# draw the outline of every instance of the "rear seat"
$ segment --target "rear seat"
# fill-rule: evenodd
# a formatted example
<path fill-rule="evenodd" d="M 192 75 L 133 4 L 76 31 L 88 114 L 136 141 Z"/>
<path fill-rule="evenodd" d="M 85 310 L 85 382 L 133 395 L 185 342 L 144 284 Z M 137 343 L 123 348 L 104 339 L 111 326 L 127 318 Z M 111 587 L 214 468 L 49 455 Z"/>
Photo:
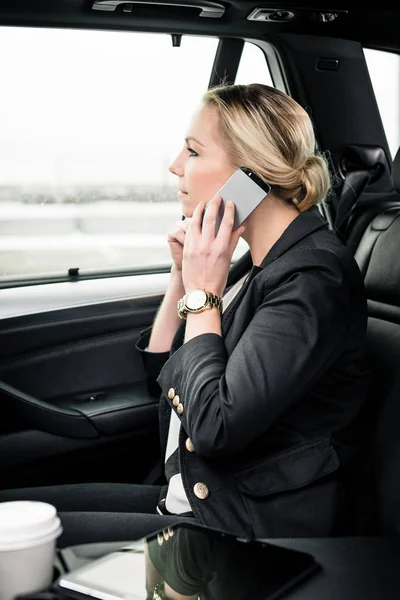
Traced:
<path fill-rule="evenodd" d="M 372 499 L 372 519 L 364 533 L 382 535 L 400 534 L 400 207 L 386 209 L 372 219 L 363 236 L 356 252 L 355 257 L 364 276 L 369 308 L 368 339 L 368 355 L 372 373 L 371 400 L 367 410 L 373 433 L 369 446 L 373 486 L 371 499 L 369 495 L 368 486 L 358 492 L 358 501 L 361 513 L 364 509 L 361 502 L 368 506 Z M 400 192 L 400 168 L 395 168 L 393 174 L 395 189 Z M 400 162 L 400 152 L 395 161 Z"/>

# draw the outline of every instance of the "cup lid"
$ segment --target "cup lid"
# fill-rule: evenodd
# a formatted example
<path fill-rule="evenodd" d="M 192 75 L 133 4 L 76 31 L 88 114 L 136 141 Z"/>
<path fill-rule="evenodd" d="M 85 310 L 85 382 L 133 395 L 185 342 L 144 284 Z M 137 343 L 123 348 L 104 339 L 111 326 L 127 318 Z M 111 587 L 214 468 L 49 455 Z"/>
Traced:
<path fill-rule="evenodd" d="M 10 501 L 10 502 L 0 502 L 0 550 L 18 546 L 29 546 L 33 543 L 47 537 L 52 534 L 56 534 L 60 529 L 60 519 L 58 518 L 56 508 L 52 505 L 44 502 L 34 501 Z"/>

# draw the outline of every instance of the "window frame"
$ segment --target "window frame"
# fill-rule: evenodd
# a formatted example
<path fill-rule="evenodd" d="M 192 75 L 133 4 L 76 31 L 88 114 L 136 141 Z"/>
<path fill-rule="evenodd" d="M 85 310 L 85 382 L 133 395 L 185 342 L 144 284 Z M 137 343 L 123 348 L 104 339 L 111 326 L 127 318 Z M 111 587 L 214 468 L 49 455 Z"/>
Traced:
<path fill-rule="evenodd" d="M 205 36 L 197 35 L 193 37 L 212 37 L 219 39 L 213 63 L 211 67 L 208 88 L 221 82 L 224 77 L 219 77 L 217 73 L 224 73 L 228 81 L 234 83 L 236 78 L 243 49 L 246 43 L 251 43 L 257 46 L 264 53 L 266 61 L 266 67 L 270 72 L 271 78 L 275 87 L 289 93 L 289 87 L 284 75 L 284 71 L 278 53 L 271 43 L 262 40 L 251 38 L 227 38 L 215 36 Z M 91 269 L 69 268 L 67 273 L 60 273 L 33 275 L 21 275 L 0 277 L 0 289 L 4 289 L 51 284 L 56 283 L 75 282 L 88 280 L 118 278 L 145 275 L 151 275 L 164 274 L 170 271 L 171 265 L 153 265 L 129 267 L 117 267 L 110 269 Z M 125 35 L 138 33 L 135 31 L 123 32 Z M 166 32 L 156 32 L 163 35 L 170 35 Z M 74 30 L 73 26 L 66 29 Z M 23 28 L 32 28 L 23 26 L 17 26 Z M 49 30 L 54 27 L 44 27 Z"/>

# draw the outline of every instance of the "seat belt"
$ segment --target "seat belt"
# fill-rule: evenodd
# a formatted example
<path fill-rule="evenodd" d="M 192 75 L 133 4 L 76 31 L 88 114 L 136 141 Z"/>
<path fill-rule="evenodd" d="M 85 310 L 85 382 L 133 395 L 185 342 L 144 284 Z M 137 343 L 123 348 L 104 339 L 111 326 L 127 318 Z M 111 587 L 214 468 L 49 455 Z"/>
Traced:
<path fill-rule="evenodd" d="M 160 457 L 153 466 L 150 471 L 145 477 L 142 482 L 143 485 L 160 485 L 164 482 L 165 478 L 164 471 L 164 460 Z"/>
<path fill-rule="evenodd" d="M 353 145 L 347 147 L 342 157 L 341 170 L 344 176 L 343 184 L 337 197 L 333 225 L 333 229 L 342 242 L 346 244 L 349 225 L 356 206 L 359 200 L 369 183 L 376 181 L 384 170 L 387 161 L 384 151 L 381 147 L 362 145 Z"/>

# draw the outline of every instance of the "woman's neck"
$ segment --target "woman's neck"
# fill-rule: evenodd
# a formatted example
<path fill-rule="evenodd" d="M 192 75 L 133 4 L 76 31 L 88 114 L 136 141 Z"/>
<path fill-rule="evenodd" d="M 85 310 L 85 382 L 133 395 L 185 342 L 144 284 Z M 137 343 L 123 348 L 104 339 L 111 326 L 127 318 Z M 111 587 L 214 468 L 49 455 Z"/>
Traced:
<path fill-rule="evenodd" d="M 242 237 L 249 244 L 253 265 L 259 266 L 264 258 L 292 221 L 300 214 L 296 207 L 292 205 L 286 205 L 276 198 L 269 197 L 261 203 L 248 218 L 245 223 L 246 229 Z"/>

